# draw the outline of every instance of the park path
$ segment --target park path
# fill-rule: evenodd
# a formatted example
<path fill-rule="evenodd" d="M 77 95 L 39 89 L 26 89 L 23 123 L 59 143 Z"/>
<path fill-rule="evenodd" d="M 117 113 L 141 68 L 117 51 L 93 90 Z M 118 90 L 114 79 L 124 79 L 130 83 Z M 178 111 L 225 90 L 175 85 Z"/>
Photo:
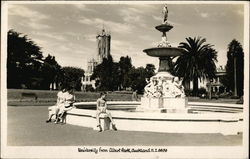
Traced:
<path fill-rule="evenodd" d="M 7 142 L 7 146 L 84 146 L 96 146 L 100 145 L 107 146 L 130 146 L 134 145 L 141 146 L 227 146 L 242 145 L 242 134 L 236 135 L 223 136 L 222 134 L 191 134 L 163 133 L 143 132 L 121 131 L 107 131 L 99 133 L 90 128 L 88 128 L 66 124 L 62 125 L 61 124 L 47 123 L 45 121 L 47 117 L 47 106 L 8 106 L 7 117 L 8 117 Z"/>

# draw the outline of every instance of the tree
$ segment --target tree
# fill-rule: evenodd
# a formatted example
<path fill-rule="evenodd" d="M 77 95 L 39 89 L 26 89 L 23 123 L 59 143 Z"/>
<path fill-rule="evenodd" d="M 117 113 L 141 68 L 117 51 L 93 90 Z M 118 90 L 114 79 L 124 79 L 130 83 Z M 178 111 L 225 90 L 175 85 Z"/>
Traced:
<path fill-rule="evenodd" d="M 132 67 L 128 73 L 128 78 L 130 85 L 130 86 L 133 90 L 137 90 L 139 93 L 143 93 L 144 89 L 145 85 L 146 87 L 147 81 L 146 83 L 146 78 L 149 78 L 155 75 L 155 66 L 152 64 L 147 64 L 145 68 L 144 67 L 140 67 L 136 68 Z"/>
<path fill-rule="evenodd" d="M 223 81 L 222 82 L 227 88 L 235 93 L 234 95 L 237 96 L 241 96 L 243 95 L 244 83 L 244 54 L 243 49 L 241 45 L 237 40 L 233 39 L 229 44 L 228 46 L 227 59 L 226 70 L 227 74 Z"/>
<path fill-rule="evenodd" d="M 101 90 L 110 91 L 117 90 L 119 85 L 120 85 L 121 81 L 119 78 L 120 77 L 119 66 L 118 64 L 113 62 L 113 59 L 111 55 L 109 55 L 108 58 L 104 58 L 101 64 L 97 65 L 94 70 L 93 74 L 91 77 L 91 79 L 95 79 L 98 80 L 98 89 Z"/>
<path fill-rule="evenodd" d="M 119 65 L 120 73 L 121 87 L 124 88 L 129 87 L 129 83 L 127 79 L 128 79 L 127 76 L 128 72 L 130 71 L 132 67 L 131 58 L 129 56 L 123 57 L 124 56 L 120 57 Z"/>
<path fill-rule="evenodd" d="M 50 84 L 53 83 L 59 83 L 60 79 L 62 76 L 61 66 L 59 65 L 55 59 L 55 57 L 50 55 L 49 53 L 48 56 L 44 59 L 44 63 L 42 68 L 43 78 L 44 76 L 43 83 L 43 88 L 48 89 L 49 89 Z"/>
<path fill-rule="evenodd" d="M 146 78 L 149 78 L 155 75 L 155 71 L 156 69 L 154 65 L 152 64 L 146 64 L 146 69 L 145 67 L 146 74 Z"/>
<path fill-rule="evenodd" d="M 131 83 L 130 87 L 134 90 L 136 90 L 140 93 L 142 93 L 144 89 L 144 88 L 146 85 L 146 72 L 145 68 L 142 67 L 136 68 L 133 67 L 129 72 L 128 75 L 129 81 L 130 79 L 130 85 Z"/>
<path fill-rule="evenodd" d="M 198 90 L 198 80 L 209 78 L 207 79 L 211 79 L 215 77 L 216 66 L 215 63 L 217 60 L 217 53 L 212 47 L 212 45 L 208 44 L 204 44 L 206 41 L 206 39 L 200 37 L 196 38 L 197 37 L 193 38 L 189 37 L 190 38 L 186 38 L 187 42 L 181 42 L 179 46 L 179 48 L 183 48 L 183 54 L 177 58 L 177 59 L 174 65 L 174 71 L 177 76 L 182 77 L 183 77 L 184 82 L 188 82 L 192 81 L 193 83 L 193 95 L 197 96 Z"/>
<path fill-rule="evenodd" d="M 119 90 L 123 88 L 130 87 L 135 90 L 139 90 L 137 91 L 142 92 L 146 84 L 146 78 L 149 78 L 155 74 L 155 66 L 152 64 L 148 64 L 147 63 L 146 68 L 141 67 L 137 68 L 134 68 L 131 63 L 131 58 L 127 56 L 125 57 L 121 57 L 119 62 L 118 63 L 114 62 L 112 56 L 107 57 L 109 58 L 104 58 L 101 64 L 97 65 L 95 68 L 93 73 L 91 77 L 92 81 L 94 78 L 96 81 L 96 85 L 98 90 L 106 91 L 110 91 Z"/>
<path fill-rule="evenodd" d="M 60 83 L 61 82 L 63 86 L 68 87 L 72 87 L 77 90 L 81 90 L 81 78 L 84 77 L 84 70 L 80 68 L 72 67 L 63 67 L 62 70 L 62 78 L 60 79 Z"/>
<path fill-rule="evenodd" d="M 29 88 L 38 88 L 39 86 L 38 82 L 42 80 L 40 74 L 43 61 L 42 60 L 43 56 L 40 47 L 35 44 L 31 39 L 28 39 L 27 35 L 23 35 L 20 33 L 16 32 L 13 30 L 9 30 L 8 32 L 7 59 L 7 87 L 10 88 L 21 88 L 21 85 L 24 85 Z M 32 84 L 36 83 L 35 86 Z"/>
<path fill-rule="evenodd" d="M 112 86 L 112 90 L 120 90 L 121 88 L 122 79 L 120 78 L 122 77 L 121 74 L 122 74 L 121 72 L 119 63 L 114 63 L 112 69 L 112 76 L 111 80 L 113 84 L 112 84 L 111 88 Z"/>

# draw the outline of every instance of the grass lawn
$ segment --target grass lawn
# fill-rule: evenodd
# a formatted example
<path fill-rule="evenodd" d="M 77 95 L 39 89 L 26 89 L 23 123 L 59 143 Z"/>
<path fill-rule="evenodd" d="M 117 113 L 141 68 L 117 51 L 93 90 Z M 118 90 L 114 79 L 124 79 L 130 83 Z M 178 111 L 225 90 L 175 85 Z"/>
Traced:
<path fill-rule="evenodd" d="M 7 91 L 8 105 L 13 106 L 43 106 L 41 105 L 48 106 L 53 105 L 56 103 L 57 95 L 58 91 L 41 90 L 37 90 L 17 89 L 8 89 Z M 110 101 L 131 101 L 132 99 L 132 92 L 109 92 L 107 96 L 107 100 Z M 78 102 L 96 101 L 96 100 L 99 96 L 99 92 L 75 92 L 76 100 Z M 239 100 L 237 99 L 228 99 L 220 98 L 216 100 L 217 99 L 203 99 L 196 97 L 188 97 L 188 101 L 191 102 L 204 102 L 209 103 L 207 102 L 214 103 L 234 103 L 234 104 Z M 26 97 L 21 100 L 21 94 L 24 93 L 35 93 L 38 98 L 36 102 L 35 99 L 30 97 Z M 141 96 L 143 95 L 139 95 L 139 99 Z"/>
<path fill-rule="evenodd" d="M 8 105 L 15 106 L 32 106 L 47 105 L 45 106 L 53 105 L 56 103 L 57 95 L 58 91 L 41 90 L 37 90 L 17 89 L 8 89 L 7 91 Z M 99 96 L 100 92 L 75 92 L 76 100 L 76 102 L 81 102 L 96 101 Z M 131 93 L 123 92 L 108 92 L 107 100 L 110 101 L 131 101 L 132 99 L 132 91 Z M 24 93 L 35 93 L 38 98 L 36 102 L 35 99 L 31 97 L 26 97 L 21 100 L 21 94 Z M 141 96 L 140 94 L 139 97 Z"/>

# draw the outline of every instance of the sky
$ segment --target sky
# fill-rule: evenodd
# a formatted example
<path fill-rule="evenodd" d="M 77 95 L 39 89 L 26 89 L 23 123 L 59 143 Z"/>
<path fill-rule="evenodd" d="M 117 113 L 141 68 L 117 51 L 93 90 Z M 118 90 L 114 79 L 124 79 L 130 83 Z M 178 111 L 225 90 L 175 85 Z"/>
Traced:
<path fill-rule="evenodd" d="M 122 55 L 131 57 L 133 65 L 137 67 L 143 66 L 144 68 L 147 63 L 151 63 L 158 67 L 159 60 L 157 58 L 148 56 L 141 50 L 156 46 L 161 39 L 161 33 L 154 28 L 157 25 L 161 24 L 163 15 L 162 10 L 164 4 L 149 4 L 144 3 L 118 4 L 84 4 L 83 2 L 76 4 L 36 4 L 35 2 L 32 4 L 8 4 L 8 30 L 11 29 L 26 35 L 42 48 L 43 55 L 46 57 L 48 54 L 53 55 L 61 66 L 72 66 L 86 69 L 88 60 L 97 56 L 97 48 L 96 35 L 104 28 L 111 33 L 111 54 L 117 63 Z M 228 48 L 228 44 L 234 39 L 239 41 L 243 46 L 244 16 L 244 6 L 240 4 L 168 4 L 168 22 L 175 27 L 167 33 L 168 40 L 173 47 L 177 47 L 180 42 L 185 42 L 187 37 L 199 37 L 206 38 L 207 43 L 214 45 L 213 47 L 218 53 L 218 61 L 217 66 L 226 64 L 227 59 L 226 54 Z"/>

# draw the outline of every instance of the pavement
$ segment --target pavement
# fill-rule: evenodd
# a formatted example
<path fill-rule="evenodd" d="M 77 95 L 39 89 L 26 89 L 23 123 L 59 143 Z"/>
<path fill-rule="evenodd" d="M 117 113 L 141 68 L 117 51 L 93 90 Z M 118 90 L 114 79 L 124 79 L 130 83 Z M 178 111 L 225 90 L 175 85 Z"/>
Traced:
<path fill-rule="evenodd" d="M 141 132 L 131 131 L 113 131 L 111 130 L 103 132 L 99 132 L 95 131 L 91 128 L 77 126 L 66 124 L 60 125 L 62 124 L 46 123 L 45 121 L 48 115 L 48 111 L 46 106 L 8 106 L 7 117 L 8 118 L 7 125 L 7 145 L 10 146 L 83 146 L 81 145 L 90 146 L 96 146 L 100 145 L 107 146 L 178 146 L 235 146 L 242 145 L 242 134 L 225 136 L 221 134 L 192 134 L 170 133 Z"/>

